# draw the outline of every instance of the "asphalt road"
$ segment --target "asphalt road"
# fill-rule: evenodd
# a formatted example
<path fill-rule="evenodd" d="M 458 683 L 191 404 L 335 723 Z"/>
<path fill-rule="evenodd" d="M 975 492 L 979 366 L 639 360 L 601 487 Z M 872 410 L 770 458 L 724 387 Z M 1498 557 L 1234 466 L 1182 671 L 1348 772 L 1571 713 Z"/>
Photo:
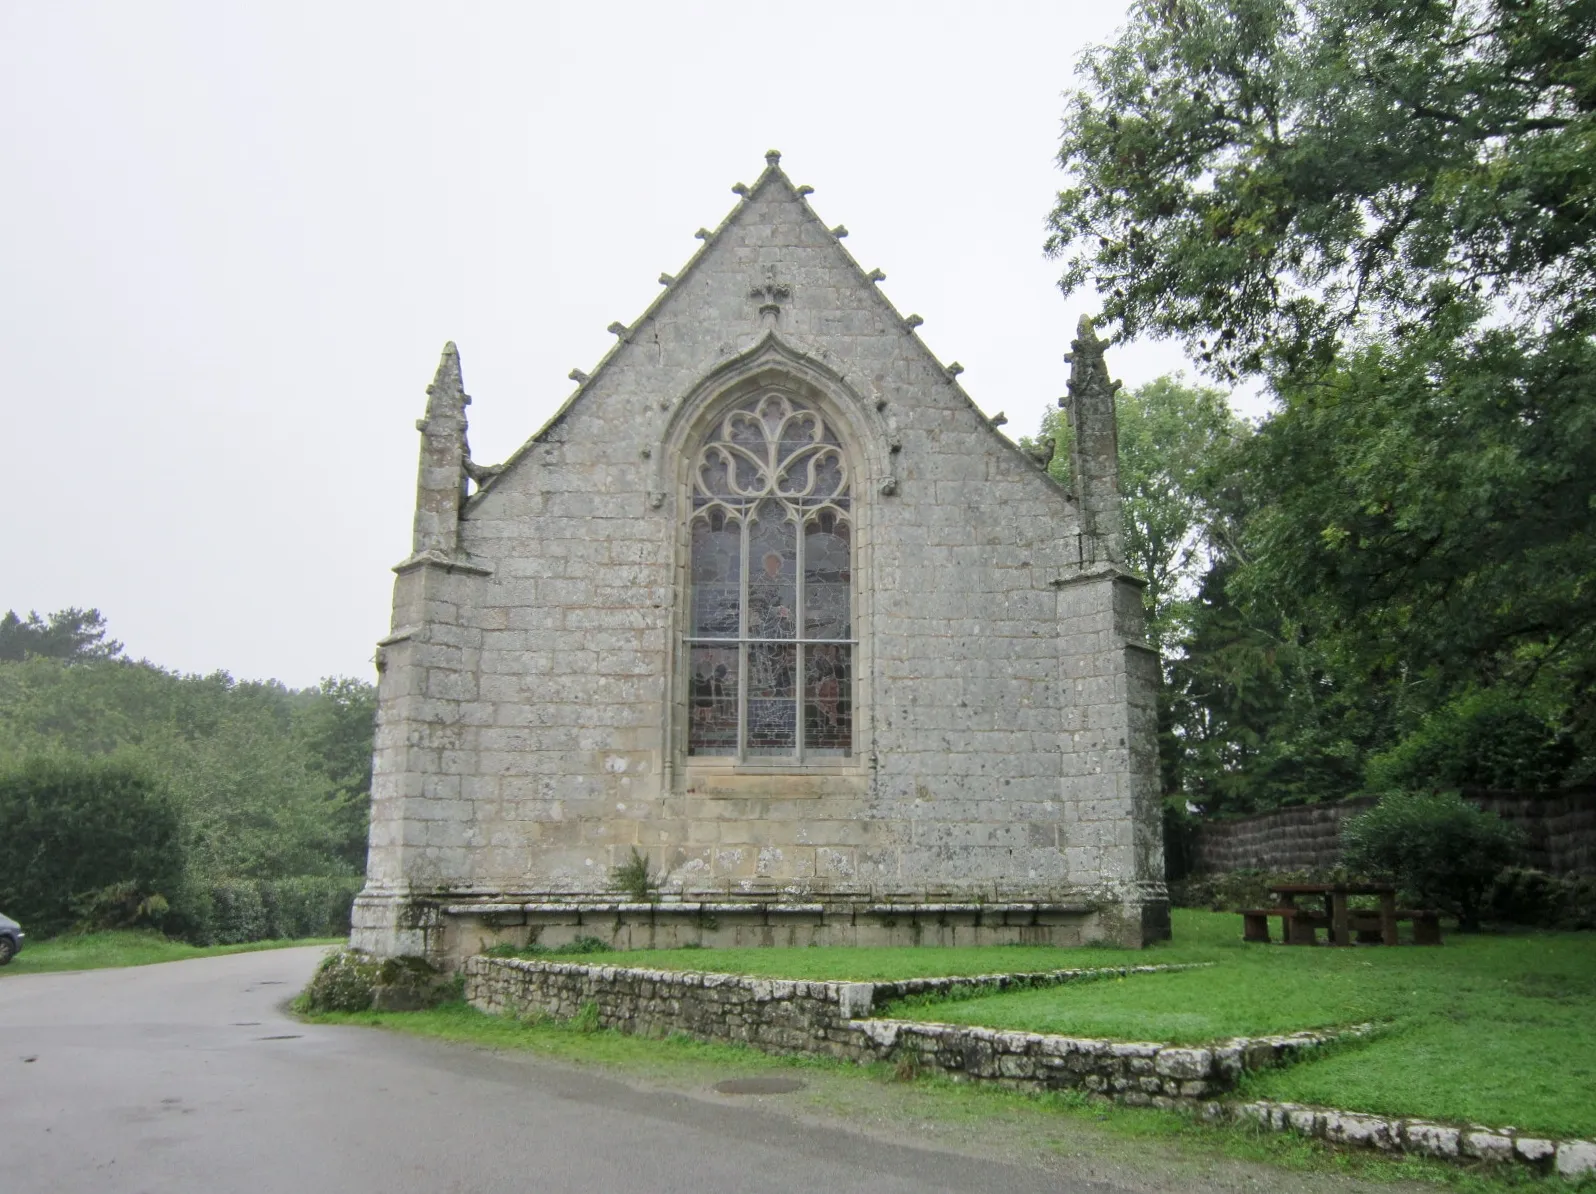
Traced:
<path fill-rule="evenodd" d="M 753 1102 L 650 1090 L 533 1059 L 379 1031 L 300 1024 L 279 1008 L 307 979 L 322 950 L 296 948 L 117 970 L 0 977 L 0 1194 L 496 1194 L 501 1191 L 732 1194 L 803 1191 L 885 1194 L 951 1190 L 1014 1194 L 1113 1194 L 1119 1187 L 922 1147 L 909 1147 L 799 1120 Z"/>

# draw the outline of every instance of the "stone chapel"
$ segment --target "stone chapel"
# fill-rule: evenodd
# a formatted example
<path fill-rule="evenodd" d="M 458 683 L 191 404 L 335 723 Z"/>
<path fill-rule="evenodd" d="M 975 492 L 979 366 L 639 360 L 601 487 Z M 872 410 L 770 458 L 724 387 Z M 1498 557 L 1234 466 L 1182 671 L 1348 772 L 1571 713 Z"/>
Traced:
<path fill-rule="evenodd" d="M 634 323 L 610 325 L 616 344 L 546 425 L 500 466 L 470 460 L 462 371 L 454 344 L 446 345 L 423 417 L 412 555 L 397 565 L 391 632 L 378 644 L 379 702 L 367 882 L 355 905 L 352 945 L 382 955 L 424 955 L 450 964 L 495 942 L 554 944 L 595 935 L 620 945 L 1146 941 L 1168 935 L 1156 750 L 1157 654 L 1143 638 L 1142 581 L 1126 571 L 1121 550 L 1114 396 L 1100 343 L 1084 318 L 1068 356 L 1073 493 L 997 430 L 918 335 L 919 316 L 900 315 L 841 243 L 846 229 L 825 227 L 774 152 L 728 216 Z"/>

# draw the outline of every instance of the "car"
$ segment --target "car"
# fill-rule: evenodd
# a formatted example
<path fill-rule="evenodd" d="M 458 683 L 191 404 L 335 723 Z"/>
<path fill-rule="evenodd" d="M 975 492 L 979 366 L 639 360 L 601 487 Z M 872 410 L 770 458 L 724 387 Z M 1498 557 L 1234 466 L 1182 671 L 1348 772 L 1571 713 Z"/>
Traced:
<path fill-rule="evenodd" d="M 7 964 L 21 949 L 25 935 L 20 925 L 15 921 L 0 913 L 0 966 Z"/>

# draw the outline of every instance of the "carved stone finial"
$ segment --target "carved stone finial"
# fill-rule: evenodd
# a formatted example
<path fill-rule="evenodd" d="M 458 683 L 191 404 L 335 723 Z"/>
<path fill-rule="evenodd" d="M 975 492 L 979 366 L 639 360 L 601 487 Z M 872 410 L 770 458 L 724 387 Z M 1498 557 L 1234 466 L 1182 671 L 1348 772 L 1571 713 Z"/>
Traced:
<path fill-rule="evenodd" d="M 712 234 L 708 229 L 702 227 L 694 233 L 695 238 L 703 240 L 706 240 L 710 238 Z"/>
<path fill-rule="evenodd" d="M 1078 323 L 1076 336 L 1071 342 L 1071 352 L 1064 355 L 1064 360 L 1072 366 L 1067 386 L 1071 399 L 1087 387 L 1100 383 L 1111 396 L 1121 388 L 1121 383 L 1108 378 L 1105 354 L 1107 342 L 1097 339 L 1091 318 L 1083 314 Z M 1066 405 L 1066 398 L 1060 398 L 1060 406 Z"/>
<path fill-rule="evenodd" d="M 605 329 L 612 334 L 618 336 L 624 336 L 628 330 L 627 326 L 619 321 L 614 321 Z"/>
<path fill-rule="evenodd" d="M 801 196 L 807 196 L 814 193 L 814 188 L 806 183 L 797 187 L 797 193 Z"/>
<path fill-rule="evenodd" d="M 666 286 L 670 286 L 675 280 L 673 276 L 667 273 L 662 272 L 659 276 L 658 281 L 660 285 Z"/>
<path fill-rule="evenodd" d="M 749 189 L 744 183 L 738 182 L 731 188 L 734 193 L 745 198 L 749 195 Z"/>
<path fill-rule="evenodd" d="M 575 381 L 579 384 L 585 384 L 589 379 L 589 375 L 577 368 L 573 368 L 568 375 L 571 380 Z"/>
<path fill-rule="evenodd" d="M 779 164 L 782 156 L 780 151 L 775 149 L 769 149 L 765 155 L 765 159 L 768 165 L 775 166 Z"/>
<path fill-rule="evenodd" d="M 1005 425 L 1008 421 L 1005 413 L 1001 411 L 988 419 L 990 425 L 995 428 Z"/>
<path fill-rule="evenodd" d="M 964 367 L 959 362 L 955 361 L 946 366 L 945 372 L 951 377 L 955 378 L 964 372 Z"/>
<path fill-rule="evenodd" d="M 917 314 L 910 314 L 905 318 L 904 322 L 907 327 L 912 330 L 922 326 L 924 322 L 923 318 Z"/>
<path fill-rule="evenodd" d="M 832 235 L 840 239 L 845 238 L 849 235 L 849 231 L 845 225 L 840 224 L 831 229 Z"/>
<path fill-rule="evenodd" d="M 791 298 L 791 290 L 789 286 L 775 280 L 773 269 L 768 271 L 767 281 L 752 287 L 749 292 L 749 298 L 759 303 L 758 310 L 762 318 L 767 318 L 773 323 L 780 314 L 784 303 Z"/>

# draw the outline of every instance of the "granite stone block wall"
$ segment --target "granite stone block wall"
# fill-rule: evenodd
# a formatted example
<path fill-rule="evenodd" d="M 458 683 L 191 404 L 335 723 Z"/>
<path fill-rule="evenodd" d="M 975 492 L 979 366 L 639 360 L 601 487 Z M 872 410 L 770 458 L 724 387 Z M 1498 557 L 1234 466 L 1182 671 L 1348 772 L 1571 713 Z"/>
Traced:
<path fill-rule="evenodd" d="M 413 555 L 397 568 L 392 633 L 382 641 L 368 886 L 357 907 L 353 944 L 385 955 L 424 947 L 414 902 L 537 893 L 600 896 L 635 855 L 671 893 L 867 894 L 872 899 L 1010 898 L 1091 904 L 1087 935 L 1134 944 L 1167 933 L 1156 759 L 1156 657 L 1144 642 L 1140 588 L 1070 495 L 996 430 L 922 338 L 919 319 L 899 314 L 772 156 L 732 213 L 638 320 L 612 328 L 617 341 L 555 416 L 503 465 L 483 469 L 469 459 L 458 354 L 450 346 L 428 397 Z M 843 446 L 852 487 L 852 753 L 789 765 L 754 755 L 740 760 L 689 755 L 689 536 L 696 444 L 731 405 L 774 392 L 821 413 Z M 1112 395 L 1098 341 L 1083 332 L 1076 420 L 1112 421 Z M 1112 507 L 1112 426 L 1085 434 L 1099 456 L 1085 469 L 1099 514 Z"/>

